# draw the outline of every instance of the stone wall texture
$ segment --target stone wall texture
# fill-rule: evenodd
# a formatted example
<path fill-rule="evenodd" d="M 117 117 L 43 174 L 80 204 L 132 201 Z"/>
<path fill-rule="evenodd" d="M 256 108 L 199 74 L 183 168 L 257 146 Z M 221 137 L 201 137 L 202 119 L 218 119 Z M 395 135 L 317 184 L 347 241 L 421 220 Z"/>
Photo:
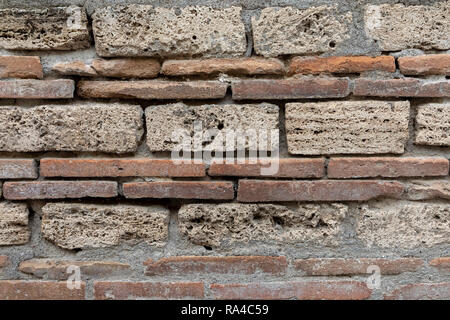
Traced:
<path fill-rule="evenodd" d="M 58 1 L 58 6 L 46 7 L 48 1 L 10 1 L 0 1 L 0 300 L 57 299 L 450 299 L 449 267 L 450 263 L 450 0 L 364 0 L 356 1 L 232 0 L 168 1 Z M 79 270 L 81 285 L 72 291 L 65 283 L 73 270 Z M 381 271 L 380 285 L 375 286 L 368 280 L 376 267 Z"/>

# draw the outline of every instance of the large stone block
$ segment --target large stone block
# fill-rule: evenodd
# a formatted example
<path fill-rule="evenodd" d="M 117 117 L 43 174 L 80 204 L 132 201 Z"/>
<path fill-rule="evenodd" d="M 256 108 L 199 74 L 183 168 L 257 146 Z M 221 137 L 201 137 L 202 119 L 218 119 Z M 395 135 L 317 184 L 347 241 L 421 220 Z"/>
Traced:
<path fill-rule="evenodd" d="M 42 220 L 42 235 L 48 240 L 63 248 L 69 249 L 113 246 L 125 241 L 137 242 L 144 241 L 150 244 L 161 245 L 166 241 L 168 234 L 168 221 L 169 211 L 165 208 L 158 206 L 106 205 L 97 205 L 70 203 L 49 203 L 42 208 L 43 215 Z"/>
<path fill-rule="evenodd" d="M 339 242 L 341 234 L 341 223 L 347 213 L 348 209 L 346 205 L 336 203 L 328 204 L 301 204 L 294 208 L 289 208 L 283 205 L 223 203 L 225 204 L 188 204 L 181 207 L 178 214 L 180 232 L 186 236 L 191 241 L 196 244 L 211 246 L 219 246 L 225 242 L 272 241 L 287 243 L 306 242 L 324 245 L 335 245 Z"/>
<path fill-rule="evenodd" d="M 433 49 L 445 50 L 450 48 L 450 0 L 429 5 L 407 6 L 403 4 L 392 4 L 372 5 L 366 6 L 365 17 L 365 28 L 367 35 L 377 41 L 382 51 L 395 51 L 410 48 L 416 48 L 428 50 Z"/>
<path fill-rule="evenodd" d="M 97 53 L 101 56 L 107 57 L 120 56 L 146 56 L 173 57 L 177 56 L 194 57 L 235 57 L 242 56 L 246 50 L 246 41 L 245 28 L 241 18 L 241 7 L 232 7 L 224 9 L 215 9 L 203 6 L 193 6 L 181 8 L 169 8 L 155 7 L 148 5 L 130 5 L 124 6 L 108 7 L 96 10 L 93 16 L 93 29 Z"/>
<path fill-rule="evenodd" d="M 28 228 L 28 216 L 29 212 L 26 204 L 22 203 L 0 202 L 0 245 L 14 245 L 23 244 L 28 242 L 30 237 L 30 231 Z"/>
<path fill-rule="evenodd" d="M 408 138 L 409 101 L 392 102 L 384 101 L 329 101 L 331 102 L 291 103 L 286 104 L 286 128 L 288 147 L 290 154 L 320 155 L 325 154 L 354 154 L 403 153 L 405 144 Z"/>
<path fill-rule="evenodd" d="M 0 147 L 0 151 L 15 152 L 66 151 L 85 151 L 119 153 L 134 152 L 137 148 L 143 130 L 142 117 L 142 109 L 138 106 L 132 105 L 91 103 L 89 104 L 55 105 L 41 106 L 30 108 L 11 106 L 0 107 Z"/>
<path fill-rule="evenodd" d="M 276 8 L 267 8 L 263 9 L 259 18 L 253 17 L 252 22 L 254 47 L 257 54 L 269 57 L 274 57 L 282 55 L 303 54 L 313 54 L 334 51 L 337 46 L 349 37 L 349 25 L 352 20 L 352 16 L 350 12 L 345 14 L 339 14 L 335 6 L 321 6 L 305 9 L 300 9 L 292 7 Z"/>
<path fill-rule="evenodd" d="M 434 103 L 419 106 L 416 118 L 416 132 L 415 143 L 417 144 L 441 146 L 450 146 L 450 103 L 438 104 Z"/>

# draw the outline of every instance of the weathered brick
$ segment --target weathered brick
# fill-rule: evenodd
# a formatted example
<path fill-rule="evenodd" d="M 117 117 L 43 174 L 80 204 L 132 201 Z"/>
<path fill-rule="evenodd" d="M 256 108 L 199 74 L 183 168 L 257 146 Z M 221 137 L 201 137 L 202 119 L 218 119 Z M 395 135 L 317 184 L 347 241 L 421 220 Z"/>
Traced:
<path fill-rule="evenodd" d="M 138 106 L 133 105 L 88 103 L 84 104 L 52 105 L 29 108 L 13 106 L 6 106 L 0 107 L 0 151 L 15 152 L 66 151 L 90 151 L 120 153 L 132 152 L 136 151 L 143 129 L 142 109 Z"/>
<path fill-rule="evenodd" d="M 38 177 L 36 162 L 32 159 L 0 159 L 0 179 L 26 179 L 28 178 L 33 179 Z"/>
<path fill-rule="evenodd" d="M 327 174 L 329 178 L 351 178 L 374 177 L 417 177 L 440 176 L 446 176 L 449 172 L 449 161 L 444 158 L 404 158 L 382 157 L 362 158 L 331 158 L 328 164 Z"/>
<path fill-rule="evenodd" d="M 207 145 L 203 146 L 203 150 L 230 149 L 236 150 L 240 149 L 263 150 L 264 146 L 257 146 L 250 138 L 245 138 L 244 147 L 240 147 L 235 142 L 231 148 L 226 134 L 233 129 L 237 136 L 244 136 L 246 130 L 254 130 L 258 137 L 265 134 L 266 139 L 270 140 L 272 130 L 278 129 L 279 117 L 279 107 L 271 104 L 251 104 L 239 105 L 235 104 L 225 105 L 210 105 L 190 106 L 180 103 L 175 104 L 146 107 L 147 145 L 151 151 L 175 151 L 182 146 L 188 149 L 195 150 L 194 135 L 196 130 L 200 131 L 203 137 L 207 136 L 208 130 L 217 132 L 216 136 L 207 138 Z M 191 139 L 189 145 L 184 145 L 185 134 Z M 196 126 L 197 122 L 202 126 Z M 272 145 L 276 144 L 271 141 Z"/>
<path fill-rule="evenodd" d="M 196 274 L 200 273 L 205 274 L 241 274 L 248 275 L 257 273 L 272 274 L 278 275 L 285 273 L 287 266 L 287 261 L 285 257 L 265 256 L 225 256 L 221 257 L 205 256 L 174 256 L 176 257 L 163 258 L 155 262 L 151 259 L 143 263 L 147 266 L 146 275 L 150 276 L 157 275 L 167 276 L 168 275 L 177 275 Z"/>
<path fill-rule="evenodd" d="M 92 66 L 86 64 L 82 61 L 73 61 L 69 62 L 61 62 L 54 65 L 53 64 L 52 70 L 60 74 L 65 75 L 87 76 L 91 77 L 94 76 L 98 76 L 97 72 L 92 68 Z"/>
<path fill-rule="evenodd" d="M 450 236 L 450 232 L 448 226 L 450 219 L 450 205 L 446 204 L 432 203 L 422 203 L 387 200 L 371 204 L 360 205 L 355 211 L 357 236 L 369 247 L 375 246 L 385 248 L 406 248 L 429 247 L 440 244 L 448 243 Z"/>
<path fill-rule="evenodd" d="M 19 264 L 18 270 L 24 273 L 32 275 L 36 277 L 54 280 L 66 280 L 72 274 L 67 270 L 71 266 L 79 267 L 81 276 L 89 278 L 94 277 L 111 276 L 120 274 L 123 276 L 124 272 L 130 268 L 128 264 L 109 261 L 74 261 L 66 260 L 44 259 L 33 259 L 24 261 Z"/>
<path fill-rule="evenodd" d="M 286 117 L 285 115 L 288 150 L 291 154 L 317 155 L 334 154 L 366 154 L 389 153 L 403 153 L 405 145 L 409 135 L 408 127 L 409 121 L 409 101 L 396 102 L 380 101 L 331 101 L 329 102 L 292 103 L 286 104 Z"/>
<path fill-rule="evenodd" d="M 5 199 L 14 200 L 37 199 L 54 199 L 77 198 L 91 197 L 102 198 L 116 197 L 118 194 L 118 186 L 117 182 L 111 181 L 31 181 L 27 182 L 5 182 L 3 186 L 3 195 Z"/>
<path fill-rule="evenodd" d="M 310 276 L 338 276 L 370 274 L 372 272 L 368 272 L 368 267 L 374 265 L 379 267 L 381 275 L 395 275 L 407 272 L 414 272 L 424 265 L 423 259 L 415 258 L 400 258 L 396 259 L 374 258 L 314 258 L 310 259 L 301 259 L 295 260 L 294 265 L 295 268 L 304 272 Z"/>
<path fill-rule="evenodd" d="M 87 159 L 71 158 L 67 159 L 48 158 L 40 160 L 40 175 L 46 177 L 130 177 L 134 176 L 143 177 L 201 177 L 206 175 L 205 170 L 205 164 L 185 163 L 176 163 L 172 160 L 160 159 L 149 159 L 145 158 L 139 159 Z M 1 159 L 0 161 L 0 174 L 1 172 Z"/>
<path fill-rule="evenodd" d="M 355 79 L 353 95 L 358 96 L 368 96 L 391 97 L 450 97 L 450 81 L 429 81 L 409 78 L 380 80 L 375 80 L 363 78 Z"/>
<path fill-rule="evenodd" d="M 42 221 L 42 235 L 48 240 L 63 248 L 69 249 L 107 247 L 117 245 L 125 241 L 135 243 L 141 241 L 158 246 L 163 244 L 168 238 L 168 221 L 169 211 L 161 206 L 105 205 L 95 205 L 76 203 L 48 203 L 42 209 L 43 214 Z"/>
<path fill-rule="evenodd" d="M 9 265 L 9 260 L 8 256 L 2 255 L 0 255 L 0 272 L 1 270 L 1 269 Z"/>
<path fill-rule="evenodd" d="M 73 80 L 63 79 L 56 80 L 16 80 L 0 81 L 0 98 L 21 99 L 60 99 L 73 98 L 75 86 Z"/>
<path fill-rule="evenodd" d="M 311 54 L 327 52 L 332 52 L 345 40 L 349 38 L 349 25 L 352 20 L 352 14 L 349 12 L 340 15 L 337 11 L 337 6 L 319 6 L 306 9 L 300 9 L 292 7 L 274 8 L 263 8 L 259 17 L 252 17 L 252 26 L 254 47 L 257 54 L 269 57 L 273 57 L 282 55 L 303 54 Z"/>
<path fill-rule="evenodd" d="M 309 74 L 332 73 L 342 74 L 345 73 L 359 73 L 367 71 L 380 71 L 395 72 L 396 68 L 395 63 L 395 58 L 392 56 L 380 56 L 376 57 L 360 56 L 335 56 L 333 57 L 295 57 L 291 60 L 288 73 L 291 75 L 296 74 Z"/>
<path fill-rule="evenodd" d="M 289 207 L 279 205 L 263 204 L 222 203 L 224 204 L 193 204 L 183 205 L 178 212 L 178 226 L 181 234 L 187 237 L 189 241 L 199 245 L 218 247 L 222 244 L 233 242 L 245 243 L 251 241 L 285 243 L 304 243 L 315 244 L 319 243 L 326 246 L 335 246 L 340 243 L 342 234 L 342 223 L 347 214 L 349 208 L 345 205 L 336 203 L 326 204 L 299 204 Z"/>
<path fill-rule="evenodd" d="M 88 27 L 88 20 L 85 12 L 83 8 L 71 6 L 72 7 L 48 7 L 41 9 L 10 8 L 6 9 L 0 9 L 0 48 L 16 50 L 73 50 L 87 48 L 90 46 L 90 39 Z"/>
<path fill-rule="evenodd" d="M 384 298 L 388 300 L 450 300 L 450 282 L 446 283 L 425 283 L 411 284 L 399 287 L 390 293 L 385 295 Z"/>
<path fill-rule="evenodd" d="M 415 143 L 418 144 L 440 146 L 450 146 L 450 103 L 436 104 L 438 103 L 429 103 L 431 104 L 420 105 L 417 112 L 415 130 L 416 128 Z"/>
<path fill-rule="evenodd" d="M 295 181 L 249 180 L 239 180 L 237 200 L 241 202 L 260 202 L 283 201 L 364 201 L 381 197 L 398 197 L 404 192 L 404 187 L 401 183 L 388 181 L 364 180 L 355 180 L 351 181 L 347 180 Z"/>
<path fill-rule="evenodd" d="M 80 283 L 80 288 L 69 289 L 66 281 L 61 282 L 43 281 L 30 281 L 9 280 L 5 281 L 0 281 L 0 299 L 3 300 L 85 300 L 85 292 L 86 284 L 83 282 Z"/>
<path fill-rule="evenodd" d="M 170 81 L 140 80 L 142 81 L 78 81 L 78 95 L 85 98 L 111 98 L 134 99 L 157 99 L 161 100 L 168 99 L 216 99 L 225 97 L 228 86 L 228 84 L 217 81 L 192 81 L 188 82 Z"/>
<path fill-rule="evenodd" d="M 212 163 L 207 171 L 210 176 L 229 176 L 252 177 L 266 176 L 266 175 L 274 177 L 309 178 L 320 178 L 324 176 L 325 170 L 325 158 L 309 159 L 298 159 L 290 158 L 280 159 L 272 159 L 273 163 L 268 160 L 255 159 L 254 163 L 247 159 L 245 164 L 237 163 L 230 164 L 226 163 Z M 273 175 L 271 170 L 266 171 L 270 174 L 264 173 L 263 168 L 268 168 L 272 166 L 279 168 Z"/>
<path fill-rule="evenodd" d="M 28 242 L 30 237 L 30 231 L 28 227 L 28 218 L 29 212 L 26 204 L 20 203 L 4 202 L 0 202 L 0 245 L 17 245 L 24 244 Z"/>
<path fill-rule="evenodd" d="M 0 56 L 0 78 L 6 78 L 43 79 L 43 71 L 41 63 L 39 57 L 31 56 Z"/>
<path fill-rule="evenodd" d="M 246 42 L 245 27 L 241 19 L 241 7 L 233 7 L 222 9 L 216 9 L 204 6 L 190 6 L 179 8 L 172 8 L 154 7 L 150 5 L 138 5 L 108 7 L 97 9 L 93 15 L 93 29 L 97 53 L 102 57 L 125 56 L 142 56 L 177 57 L 182 56 L 191 57 L 195 56 L 214 57 L 234 57 L 243 56 L 246 50 Z"/>
<path fill-rule="evenodd" d="M 234 198 L 234 190 L 232 182 L 220 181 L 156 181 L 152 182 L 141 182 L 123 183 L 123 193 L 126 198 L 166 198 L 189 199 L 215 199 L 230 200 Z"/>
<path fill-rule="evenodd" d="M 252 283 L 230 284 L 213 284 L 209 287 L 215 299 L 227 300 L 246 299 L 262 300 L 269 299 L 273 300 L 288 299 L 311 300 L 358 300 L 370 298 L 371 292 L 367 287 L 365 283 L 356 281 L 310 281 L 298 282 L 292 281 L 290 282 L 266 282 Z"/>
<path fill-rule="evenodd" d="M 94 295 L 96 300 L 120 300 L 131 299 L 135 300 L 150 299 L 202 299 L 204 296 L 204 286 L 202 282 L 94 282 Z"/>
<path fill-rule="evenodd" d="M 430 261 L 429 265 L 443 271 L 450 271 L 450 257 L 438 257 L 440 258 L 436 258 Z"/>
<path fill-rule="evenodd" d="M 433 181 L 435 180 L 428 181 L 408 181 L 406 187 L 405 198 L 411 200 L 427 200 L 440 198 L 441 199 L 450 199 L 450 181 L 446 180 L 441 180 Z"/>
<path fill-rule="evenodd" d="M 156 59 L 146 58 L 124 58 L 120 59 L 113 59 L 109 60 L 101 59 L 95 59 L 92 64 L 92 67 L 99 75 L 107 77 L 128 78 L 154 78 L 158 76 L 161 67 L 160 63 Z"/>
<path fill-rule="evenodd" d="M 257 100 L 272 99 L 276 100 L 289 99 L 316 98 L 336 98 L 349 96 L 350 91 L 348 78 L 306 78 L 302 79 L 272 79 L 250 80 L 241 80 L 232 82 L 232 95 L 234 100 Z"/>
<path fill-rule="evenodd" d="M 215 75 L 221 73 L 233 75 L 263 75 L 267 74 L 280 75 L 285 73 L 284 63 L 277 59 L 247 58 L 228 59 L 224 58 L 213 58 L 215 59 L 191 60 L 169 60 L 164 62 L 162 66 L 161 73 L 165 75 L 172 76 L 199 75 Z"/>
<path fill-rule="evenodd" d="M 408 75 L 450 75 L 450 54 L 432 54 L 428 55 L 403 57 L 398 58 L 398 62 L 401 73 Z"/>
<path fill-rule="evenodd" d="M 379 44 L 381 51 L 396 51 L 409 48 L 432 49 L 444 50 L 450 48 L 450 39 L 448 35 L 450 28 L 450 22 L 448 18 L 450 14 L 450 8 L 448 0 L 429 5 L 407 6 L 403 4 L 392 4 L 372 5 L 366 6 L 365 17 L 365 30 L 368 36 L 374 39 Z"/>

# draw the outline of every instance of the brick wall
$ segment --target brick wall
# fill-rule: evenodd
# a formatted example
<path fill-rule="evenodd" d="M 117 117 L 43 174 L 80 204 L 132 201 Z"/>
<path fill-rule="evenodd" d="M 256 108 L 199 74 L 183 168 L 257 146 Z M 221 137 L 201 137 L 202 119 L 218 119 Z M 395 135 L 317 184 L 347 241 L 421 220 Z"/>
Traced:
<path fill-rule="evenodd" d="M 136 298 L 209 299 L 449 299 L 450 233 L 450 36 L 450 1 L 350 1 L 343 4 L 330 0 L 318 4 L 307 1 L 232 1 L 231 5 L 213 1 L 161 6 L 155 1 L 115 6 L 113 1 L 59 1 L 60 7 L 46 8 L 37 1 L 0 3 L 0 299 L 131 299 Z M 176 161 L 173 151 L 180 145 L 173 132 L 202 136 L 214 129 L 215 134 L 204 141 L 188 140 L 189 161 Z M 225 150 L 232 161 L 215 161 L 204 154 L 222 149 L 228 132 L 239 132 L 237 144 Z M 277 146 L 266 153 L 246 133 L 265 131 L 276 134 L 267 138 Z M 276 170 L 265 172 L 276 160 Z"/>

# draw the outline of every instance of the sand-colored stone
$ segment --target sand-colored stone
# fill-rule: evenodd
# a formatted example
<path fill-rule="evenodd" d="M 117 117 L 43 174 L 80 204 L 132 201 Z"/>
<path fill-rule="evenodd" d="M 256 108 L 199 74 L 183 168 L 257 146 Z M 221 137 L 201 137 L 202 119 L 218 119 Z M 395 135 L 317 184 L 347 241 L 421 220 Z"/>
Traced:
<path fill-rule="evenodd" d="M 28 218 L 29 212 L 26 204 L 22 203 L 12 202 L 4 202 L 0 202 L 0 245 L 16 245 L 28 243 L 31 233 L 28 227 Z"/>
<path fill-rule="evenodd" d="M 450 146 L 450 103 L 444 103 L 440 104 L 436 103 L 429 103 L 431 104 L 419 105 L 416 117 L 416 130 L 415 143 L 423 145 L 444 146 Z"/>

